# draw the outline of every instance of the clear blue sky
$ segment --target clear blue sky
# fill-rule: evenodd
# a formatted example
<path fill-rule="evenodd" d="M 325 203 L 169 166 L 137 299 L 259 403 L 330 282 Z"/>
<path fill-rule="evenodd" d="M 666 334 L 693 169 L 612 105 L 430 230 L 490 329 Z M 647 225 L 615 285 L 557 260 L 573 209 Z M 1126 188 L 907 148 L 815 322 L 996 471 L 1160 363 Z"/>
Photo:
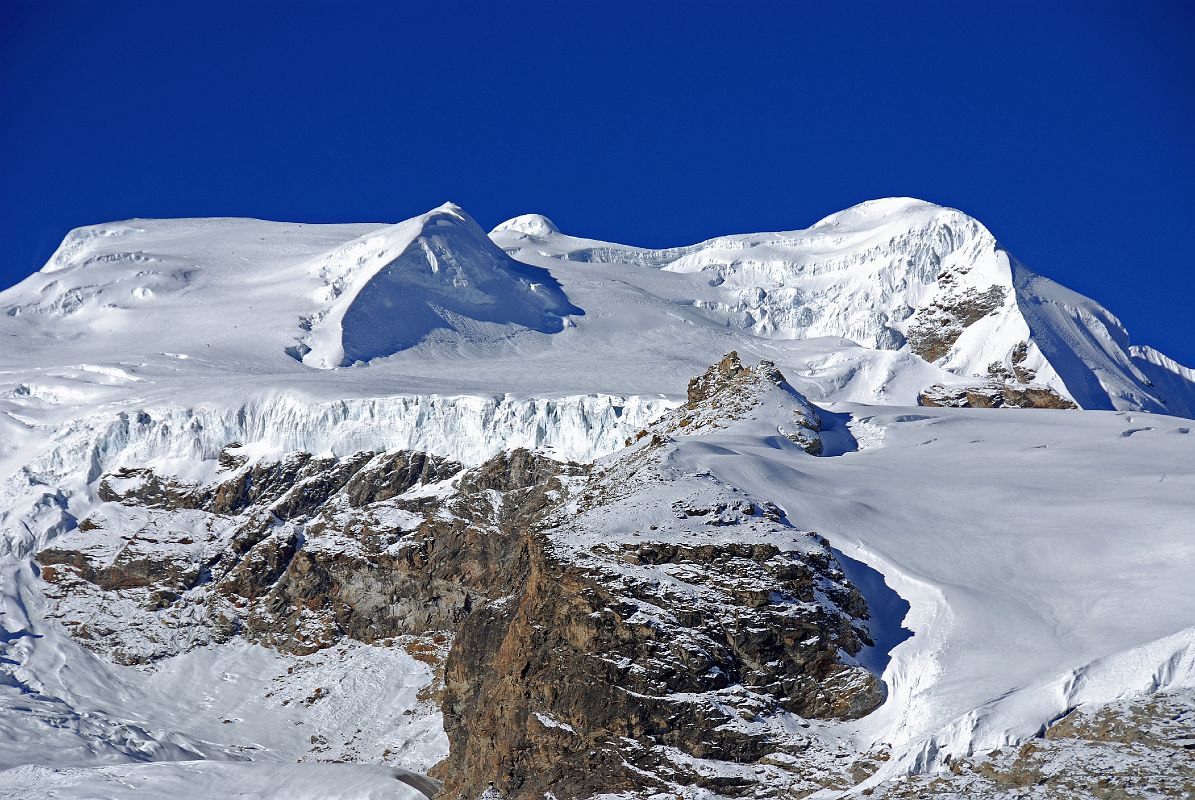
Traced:
<path fill-rule="evenodd" d="M 1029 266 L 1107 304 L 1142 341 L 1195 366 L 1193 243 L 1195 221 L 1195 2 L 1073 2 L 577 3 L 39 2 L 0 0 L 0 287 L 38 269 L 70 227 L 131 217 L 232 215 L 303 221 L 398 220 L 452 199 L 488 227 L 517 213 L 545 212 L 567 231 L 642 245 L 682 244 L 723 233 L 804 227 L 825 214 L 877 196 L 911 195 L 958 207 L 980 218 Z"/>

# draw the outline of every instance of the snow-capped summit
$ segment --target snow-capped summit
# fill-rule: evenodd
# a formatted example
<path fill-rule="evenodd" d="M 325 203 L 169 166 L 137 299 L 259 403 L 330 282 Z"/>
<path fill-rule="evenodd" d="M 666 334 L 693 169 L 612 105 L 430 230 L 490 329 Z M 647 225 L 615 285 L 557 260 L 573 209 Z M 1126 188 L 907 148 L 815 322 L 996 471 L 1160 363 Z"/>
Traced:
<path fill-rule="evenodd" d="M 300 345 L 306 365 L 325 368 L 370 361 L 409 348 L 437 333 L 451 331 L 470 336 L 499 337 L 509 335 L 509 325 L 551 334 L 564 328 L 563 316 L 581 311 L 570 304 L 550 272 L 514 261 L 497 247 L 460 207 L 448 203 L 425 215 L 368 234 L 322 256 L 314 265 L 323 284 L 314 297 L 320 308 L 305 324 L 311 335 Z"/>
<path fill-rule="evenodd" d="M 935 214 L 946 209 L 942 206 L 928 201 L 910 197 L 889 197 L 864 201 L 841 211 L 829 215 L 810 226 L 810 230 L 825 227 L 833 227 L 856 228 L 883 223 L 896 216 L 923 212 Z"/>
<path fill-rule="evenodd" d="M 1187 413 L 1195 387 L 1181 372 L 1132 354 L 1122 323 L 1096 302 L 1040 277 L 1015 259 L 980 222 L 960 211 L 913 198 L 889 198 L 865 202 L 827 217 L 805 230 L 724 236 L 686 247 L 651 250 L 545 232 L 530 238 L 515 235 L 517 219 L 496 228 L 492 237 L 517 258 L 550 267 L 552 260 L 634 265 L 698 278 L 688 286 L 687 304 L 709 320 L 766 340 L 791 340 L 834 335 L 871 349 L 909 352 L 953 375 L 1048 390 L 1085 408 L 1130 408 L 1165 413 Z M 1166 375 L 1155 381 L 1145 373 L 1161 368 Z"/>
<path fill-rule="evenodd" d="M 1195 384 L 1184 368 L 1161 355 L 1132 350 L 1121 322 L 1097 303 L 1041 277 L 1012 257 L 980 222 L 959 211 L 907 197 L 870 201 L 827 217 L 805 230 L 723 236 L 690 246 L 652 250 L 564 235 L 543 215 L 517 216 L 486 235 L 462 209 L 449 204 L 397 225 L 305 225 L 242 220 L 134 220 L 73 230 L 43 270 L 0 295 L 0 339 L 7 343 L 4 363 L 72 367 L 81 363 L 134 375 L 165 371 L 173 382 L 215 376 L 266 385 L 279 376 L 316 387 L 311 370 L 367 363 L 370 376 L 354 378 L 367 393 L 379 384 L 459 389 L 457 376 L 469 375 L 488 391 L 571 394 L 600 391 L 629 396 L 665 393 L 721 354 L 733 349 L 773 360 L 799 389 L 816 401 L 913 402 L 931 385 L 956 393 L 980 383 L 1005 396 L 1053 396 L 1081 407 L 1195 414 Z"/>
<path fill-rule="evenodd" d="M 230 219 L 132 220 L 73 230 L 44 269 L 0 294 L 0 795 L 64 789 L 63 796 L 180 796 L 202 783 L 213 798 L 244 789 L 282 797 L 311 779 L 313 795 L 436 794 L 437 782 L 380 765 L 425 771 L 439 761 L 446 796 L 475 796 L 492 780 L 515 800 L 627 789 L 626 796 L 841 796 L 837 789 L 883 797 L 908 773 L 941 769 L 951 792 L 970 762 L 978 776 L 1046 729 L 1077 731 L 1074 708 L 1108 709 L 1169 731 L 1195 720 L 1195 697 L 1195 563 L 1190 546 L 1195 464 L 1190 421 L 1151 411 L 1195 416 L 1195 372 L 1150 348 L 1134 346 L 1112 312 L 1022 266 L 981 223 L 962 212 L 906 197 L 866 202 L 800 230 L 727 236 L 658 251 L 564 235 L 542 215 L 519 216 L 488 234 L 453 204 L 396 224 L 309 225 Z M 1173 781 L 1188 737 L 1151 735 L 1140 770 Z M 1088 761 L 1091 785 L 1117 767 L 1075 745 L 1050 743 Z"/>

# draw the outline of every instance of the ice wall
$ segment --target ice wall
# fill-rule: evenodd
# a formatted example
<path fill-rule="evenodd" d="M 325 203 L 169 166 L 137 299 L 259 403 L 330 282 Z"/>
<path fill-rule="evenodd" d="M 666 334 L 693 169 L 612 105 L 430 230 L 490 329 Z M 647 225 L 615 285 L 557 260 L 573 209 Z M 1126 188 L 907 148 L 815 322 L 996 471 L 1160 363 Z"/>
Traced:
<path fill-rule="evenodd" d="M 124 467 L 148 467 L 196 481 L 212 478 L 221 449 L 238 442 L 252 458 L 274 458 L 295 450 L 340 457 L 364 450 L 414 449 L 454 458 L 466 464 L 476 464 L 502 450 L 521 447 L 545 450 L 560 458 L 587 462 L 617 449 L 628 436 L 677 403 L 661 397 L 625 397 L 597 394 L 554 398 L 460 395 L 410 395 L 318 402 L 286 394 L 262 396 L 233 408 L 208 405 L 134 409 L 84 416 L 61 426 L 52 436 L 48 447 L 0 481 L 0 553 L 27 554 L 73 526 L 77 515 L 94 503 L 94 482 L 105 472 Z"/>

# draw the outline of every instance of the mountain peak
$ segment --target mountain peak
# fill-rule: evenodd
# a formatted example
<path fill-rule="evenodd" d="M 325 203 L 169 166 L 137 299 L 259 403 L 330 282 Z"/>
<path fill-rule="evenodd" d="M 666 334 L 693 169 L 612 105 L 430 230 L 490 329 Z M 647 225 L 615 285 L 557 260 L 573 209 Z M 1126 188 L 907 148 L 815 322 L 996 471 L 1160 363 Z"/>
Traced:
<path fill-rule="evenodd" d="M 822 218 L 808 229 L 811 233 L 826 228 L 867 229 L 891 225 L 895 227 L 920 227 L 929 222 L 951 220 L 986 230 L 978 220 L 957 209 L 913 197 L 888 197 L 867 200 Z"/>
<path fill-rule="evenodd" d="M 22 358 L 45 363 L 108 363 L 114 357 L 174 372 L 178 353 L 217 372 L 253 364 L 252 375 L 306 367 L 329 368 L 376 360 L 418 347 L 481 362 L 493 355 L 545 358 L 553 367 L 529 375 L 493 368 L 506 389 L 522 391 L 527 381 L 568 390 L 658 393 L 695 373 L 712 354 L 767 346 L 788 375 L 816 401 L 836 399 L 913 403 L 931 385 L 963 390 L 990 384 L 1043 387 L 1083 407 L 1195 414 L 1191 374 L 1130 348 L 1127 331 L 1107 309 L 1028 270 L 1007 252 L 980 222 L 958 210 L 915 198 L 891 197 L 862 202 L 803 230 L 726 235 L 687 246 L 649 249 L 565 235 L 543 214 L 520 215 L 497 226 L 491 239 L 459 205 L 446 203 L 402 223 L 325 225 L 226 218 L 122 221 L 80 228 L 69 235 L 45 269 L 0 295 L 0 337 L 19 337 Z M 829 373 L 807 362 L 808 341 L 848 340 Z M 678 354 L 663 370 L 650 360 L 658 342 L 674 343 Z M 393 376 L 403 379 L 424 356 L 411 354 Z M 566 320 L 579 306 L 600 311 L 585 320 Z M 576 336 L 534 336 L 573 328 Z M 449 386 L 454 381 L 427 367 Z"/>
<path fill-rule="evenodd" d="M 524 234 L 528 236 L 539 238 L 558 233 L 559 229 L 552 220 L 542 214 L 525 214 L 508 220 L 495 227 L 490 233 L 494 234 L 504 232 L 511 232 Z"/>
<path fill-rule="evenodd" d="M 468 329 L 511 327 L 554 333 L 564 328 L 562 316 L 580 311 L 571 305 L 548 271 L 516 262 L 494 244 L 472 218 L 458 206 L 448 203 L 420 216 L 362 237 L 325 255 L 316 265 L 326 285 L 319 294 L 329 302 L 306 326 L 311 332 L 295 352 L 310 366 L 328 368 L 375 360 L 417 345 L 430 336 Z"/>

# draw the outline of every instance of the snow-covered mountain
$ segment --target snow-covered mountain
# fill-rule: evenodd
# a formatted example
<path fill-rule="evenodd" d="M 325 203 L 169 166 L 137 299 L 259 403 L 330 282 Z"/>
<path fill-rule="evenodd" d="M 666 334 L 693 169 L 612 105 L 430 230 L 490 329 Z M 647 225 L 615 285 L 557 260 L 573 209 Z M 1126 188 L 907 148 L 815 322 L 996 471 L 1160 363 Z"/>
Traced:
<path fill-rule="evenodd" d="M 215 373 L 224 379 L 314 389 L 328 381 L 306 369 L 368 363 L 368 378 L 336 376 L 336 397 L 376 386 L 422 394 L 464 388 L 540 395 L 602 392 L 627 395 L 665 394 L 730 348 L 768 355 L 816 399 L 914 403 L 919 392 L 936 382 L 951 386 L 986 381 L 1043 386 L 1083 407 L 1185 414 L 1195 397 L 1190 371 L 1149 348 L 1132 347 L 1120 322 L 1102 306 L 1029 271 L 1006 252 L 979 222 L 958 211 L 906 198 L 864 203 L 800 231 L 722 237 L 689 247 L 649 250 L 566 236 L 540 215 L 514 218 L 487 237 L 461 209 L 448 205 L 398 225 L 299 225 L 240 220 L 134 220 L 72 231 L 44 269 L 0 295 L 0 335 L 7 344 L 4 364 L 71 368 L 74 362 L 170 373 L 174 383 Z"/>
<path fill-rule="evenodd" d="M 909 773 L 942 772 L 956 791 L 975 792 L 993 769 L 1047 771 L 1068 758 L 1082 778 L 1091 729 L 1075 713 L 1130 715 L 1139 727 L 1184 725 L 1195 690 L 1195 448 L 1195 372 L 1129 337 L 1109 310 L 1027 269 L 964 212 L 900 197 L 863 203 L 798 231 L 730 236 L 658 251 L 569 236 L 541 215 L 516 217 L 487 234 L 452 204 L 398 224 L 306 225 L 231 219 L 121 221 L 72 231 L 45 268 L 0 295 L 0 792 L 33 797 L 35 785 L 77 796 L 225 795 L 232 785 L 355 797 L 431 791 L 431 766 L 453 797 L 472 797 L 491 780 L 513 797 L 666 791 L 692 798 L 814 791 L 894 793 Z M 968 761 L 1052 732 L 1067 732 L 1044 756 Z M 1123 765 L 1173 779 L 1166 744 L 1151 744 Z M 299 767 L 326 759 L 390 767 Z"/>
<path fill-rule="evenodd" d="M 722 237 L 688 247 L 646 250 L 562 235 L 548 219 L 535 215 L 515 218 L 497 227 L 492 236 L 517 258 L 544 265 L 551 259 L 600 264 L 630 264 L 698 278 L 687 285 L 688 299 L 673 297 L 711 320 L 766 339 L 845 338 L 866 348 L 910 352 L 954 374 L 1041 384 L 1087 408 L 1125 409 L 1188 415 L 1193 391 L 1189 370 L 1131 350 L 1122 324 L 1101 305 L 1033 273 L 1007 252 L 981 223 L 959 211 L 905 197 L 867 202 L 828 217 L 802 231 Z"/>

